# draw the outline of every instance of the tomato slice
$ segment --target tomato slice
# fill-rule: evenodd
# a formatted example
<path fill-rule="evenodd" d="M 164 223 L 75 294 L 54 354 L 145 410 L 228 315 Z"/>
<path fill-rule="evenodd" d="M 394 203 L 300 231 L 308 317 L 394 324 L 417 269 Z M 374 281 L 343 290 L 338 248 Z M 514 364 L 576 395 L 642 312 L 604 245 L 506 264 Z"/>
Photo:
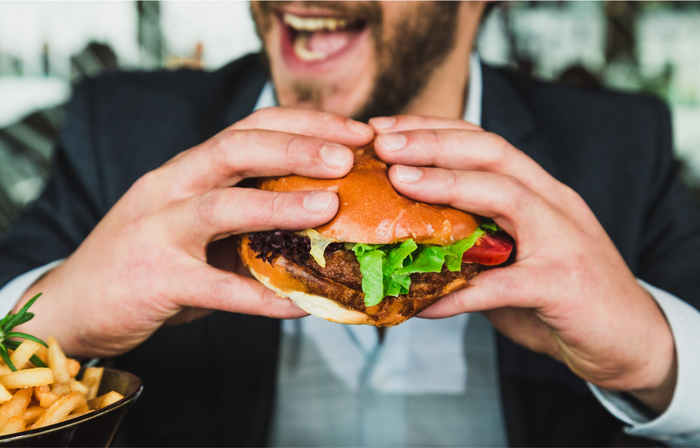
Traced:
<path fill-rule="evenodd" d="M 513 244 L 510 238 L 503 235 L 495 234 L 496 235 L 488 234 L 478 240 L 473 247 L 466 251 L 463 255 L 463 262 L 476 263 L 484 265 L 498 265 L 504 263 L 509 257 L 513 249 Z"/>

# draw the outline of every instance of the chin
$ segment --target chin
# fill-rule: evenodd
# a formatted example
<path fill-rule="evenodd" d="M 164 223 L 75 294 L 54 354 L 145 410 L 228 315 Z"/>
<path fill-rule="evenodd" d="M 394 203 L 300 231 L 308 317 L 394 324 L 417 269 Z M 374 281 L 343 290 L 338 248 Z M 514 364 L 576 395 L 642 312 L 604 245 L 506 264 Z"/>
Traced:
<path fill-rule="evenodd" d="M 351 117 L 361 109 L 372 91 L 377 70 L 376 63 L 377 56 L 373 37 L 366 23 L 345 18 L 335 12 L 315 9 L 300 8 L 294 5 L 288 5 L 271 12 L 269 28 L 264 38 L 265 46 L 278 99 L 282 106 L 324 110 Z"/>

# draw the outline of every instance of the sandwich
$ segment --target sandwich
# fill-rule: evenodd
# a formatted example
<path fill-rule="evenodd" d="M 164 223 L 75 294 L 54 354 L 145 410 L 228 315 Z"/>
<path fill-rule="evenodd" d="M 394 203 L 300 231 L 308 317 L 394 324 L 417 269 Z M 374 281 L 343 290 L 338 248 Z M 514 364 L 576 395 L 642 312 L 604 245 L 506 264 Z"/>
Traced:
<path fill-rule="evenodd" d="M 295 176 L 261 179 L 258 188 L 271 191 L 333 191 L 339 196 L 339 210 L 331 221 L 314 229 L 304 229 L 296 232 L 281 230 L 244 234 L 239 238 L 238 250 L 243 263 L 256 279 L 282 297 L 289 298 L 308 313 L 335 322 L 349 324 L 366 324 L 381 327 L 397 325 L 417 314 L 444 296 L 467 286 L 469 281 L 482 271 L 504 263 L 508 260 L 513 248 L 512 239 L 491 220 L 446 206 L 417 202 L 399 194 L 388 179 L 388 166 L 378 158 L 372 144 L 356 149 L 353 168 L 345 177 L 338 179 L 318 179 Z"/>

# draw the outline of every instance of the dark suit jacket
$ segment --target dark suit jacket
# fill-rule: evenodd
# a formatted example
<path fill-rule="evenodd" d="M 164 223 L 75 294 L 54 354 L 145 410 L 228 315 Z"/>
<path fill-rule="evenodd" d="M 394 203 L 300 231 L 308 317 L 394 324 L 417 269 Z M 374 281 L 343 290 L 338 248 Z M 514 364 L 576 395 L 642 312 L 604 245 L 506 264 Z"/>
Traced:
<path fill-rule="evenodd" d="M 671 128 L 668 111 L 662 103 L 650 98 L 590 90 L 579 90 L 534 81 L 521 75 L 483 66 L 483 127 L 505 137 L 560 180 L 578 191 L 598 217 L 635 275 L 694 304 L 700 306 L 700 213 L 679 181 L 671 150 Z M 187 71 L 147 73 L 114 73 L 83 81 L 76 89 L 58 145 L 53 172 L 44 194 L 0 240 L 0 286 L 23 272 L 71 254 L 116 201 L 141 175 L 251 113 L 266 78 L 256 56 L 247 56 L 213 73 Z M 123 440 L 136 445 L 264 445 L 273 404 L 280 324 L 273 319 L 215 312 L 212 316 L 183 326 L 163 328 L 141 346 L 116 359 L 116 366 L 142 376 L 146 390 L 127 421 Z M 604 445 L 616 442 L 621 425 L 598 404 L 582 382 L 559 363 L 498 338 L 501 395 L 511 445 Z"/>

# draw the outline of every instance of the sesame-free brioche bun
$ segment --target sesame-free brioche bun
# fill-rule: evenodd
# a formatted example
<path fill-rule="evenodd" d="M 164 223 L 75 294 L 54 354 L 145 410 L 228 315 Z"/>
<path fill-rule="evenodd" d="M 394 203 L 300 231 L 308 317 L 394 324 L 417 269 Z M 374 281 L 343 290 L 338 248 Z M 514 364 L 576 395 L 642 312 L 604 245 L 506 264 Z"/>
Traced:
<path fill-rule="evenodd" d="M 449 207 L 418 202 L 401 195 L 394 189 L 388 178 L 388 166 L 377 157 L 372 144 L 356 149 L 353 168 L 345 177 L 338 179 L 317 179 L 298 176 L 265 179 L 259 187 L 264 190 L 287 192 L 294 191 L 333 191 L 339 195 L 339 209 L 335 217 L 328 223 L 315 229 L 323 235 L 339 241 L 373 244 L 388 244 L 413 238 L 417 244 L 449 245 L 472 234 L 479 225 L 478 218 L 468 213 Z"/>

